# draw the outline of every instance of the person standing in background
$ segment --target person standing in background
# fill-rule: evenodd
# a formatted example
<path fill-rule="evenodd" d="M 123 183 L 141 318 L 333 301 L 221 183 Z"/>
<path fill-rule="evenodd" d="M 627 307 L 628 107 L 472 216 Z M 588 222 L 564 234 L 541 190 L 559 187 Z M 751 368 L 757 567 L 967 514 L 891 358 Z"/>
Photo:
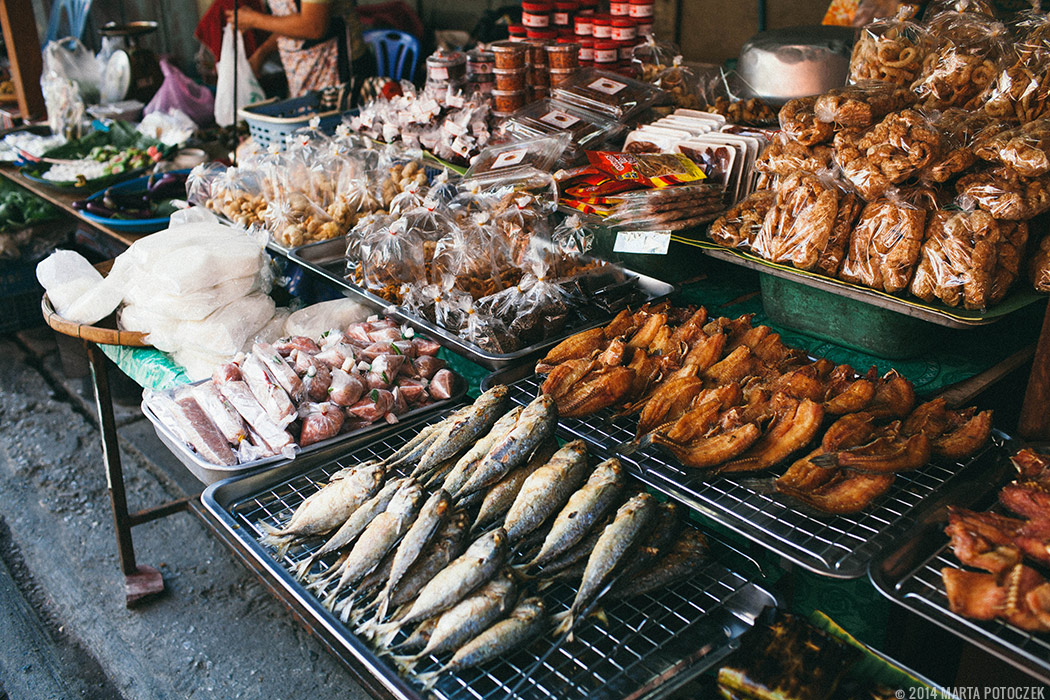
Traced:
<path fill-rule="evenodd" d="M 264 62 L 274 51 L 278 52 L 287 78 L 290 97 L 298 97 L 312 90 L 318 90 L 354 80 L 355 88 L 360 86 L 363 80 L 376 72 L 375 62 L 363 40 L 362 27 L 355 10 L 353 0 L 268 0 L 270 14 L 245 8 L 238 10 L 238 28 L 243 29 L 256 29 L 269 32 L 270 36 L 248 59 L 257 76 Z M 233 23 L 233 10 L 226 12 L 227 23 Z"/>

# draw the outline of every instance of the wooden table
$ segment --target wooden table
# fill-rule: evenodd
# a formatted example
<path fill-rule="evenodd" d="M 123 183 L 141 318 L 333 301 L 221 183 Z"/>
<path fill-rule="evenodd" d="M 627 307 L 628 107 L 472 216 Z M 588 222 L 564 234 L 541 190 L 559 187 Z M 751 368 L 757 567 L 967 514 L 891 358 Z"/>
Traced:
<path fill-rule="evenodd" d="M 130 606 L 143 599 L 163 591 L 165 584 L 157 568 L 136 563 L 131 527 L 187 509 L 189 499 L 181 499 L 129 514 L 105 356 L 98 344 L 146 346 L 140 334 L 130 334 L 71 323 L 56 315 L 45 296 L 42 305 L 42 311 L 46 321 L 55 331 L 80 339 L 87 353 L 98 415 L 103 457 L 114 520 L 118 553 L 125 580 L 126 605 Z M 49 188 L 24 178 L 13 165 L 0 163 L 0 175 L 38 195 L 75 218 L 81 224 L 125 245 L 130 245 L 147 234 L 132 234 L 116 231 L 88 219 L 72 207 L 72 202 L 88 196 L 93 192 L 69 193 Z M 108 272 L 107 265 L 100 268 L 103 273 Z"/>

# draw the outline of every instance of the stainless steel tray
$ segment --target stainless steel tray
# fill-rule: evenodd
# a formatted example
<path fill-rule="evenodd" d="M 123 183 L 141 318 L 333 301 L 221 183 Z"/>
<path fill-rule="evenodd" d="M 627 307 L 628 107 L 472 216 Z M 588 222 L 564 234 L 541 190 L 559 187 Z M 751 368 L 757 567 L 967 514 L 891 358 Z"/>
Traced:
<path fill-rule="evenodd" d="M 226 479 L 294 460 L 302 456 L 325 450 L 329 447 L 370 435 L 388 426 L 382 421 L 304 447 L 298 447 L 294 458 L 277 455 L 230 466 L 216 465 L 206 461 L 176 434 L 153 412 L 144 399 L 141 405 L 142 412 L 152 425 L 159 439 L 201 482 L 207 485 Z M 400 422 L 410 422 L 421 416 L 436 412 L 461 400 L 466 394 L 468 387 L 466 380 L 457 375 L 456 390 L 453 396 L 449 399 L 413 409 L 398 417 Z M 159 394 L 173 395 L 177 390 L 173 389 Z M 192 384 L 200 384 L 211 380 L 201 380 Z"/>
<path fill-rule="evenodd" d="M 948 519 L 944 511 L 933 513 L 918 526 L 906 533 L 870 563 L 868 575 L 873 585 L 885 597 L 953 633 L 962 639 L 1028 673 L 1042 682 L 1050 684 L 1050 633 L 1039 634 L 1024 630 L 1003 620 L 985 621 L 968 619 L 950 610 L 940 570 L 945 567 L 965 568 L 952 553 L 949 540 L 944 531 Z M 959 494 L 953 505 L 981 510 L 994 502 L 997 491 L 1015 472 L 1004 455 L 999 466 L 988 475 L 985 488 Z"/>
<path fill-rule="evenodd" d="M 984 471 L 999 453 L 994 444 L 964 464 L 934 463 L 916 471 L 899 473 L 892 489 L 860 514 L 836 516 L 819 513 L 774 490 L 771 477 L 763 475 L 711 476 L 678 465 L 674 458 L 652 446 L 624 456 L 619 448 L 634 437 L 636 418 L 612 419 L 609 408 L 586 419 L 559 419 L 563 430 L 585 440 L 594 451 L 606 456 L 617 456 L 640 480 L 707 517 L 812 572 L 832 578 L 845 579 L 864 577 L 871 560 L 911 529 L 924 514 L 937 507 L 958 490 L 972 489 L 974 482 L 984 479 Z M 491 374 L 482 385 L 510 384 L 513 401 L 526 404 L 538 395 L 541 378 L 532 373 L 520 379 L 523 368 Z M 996 443 L 1006 438 L 997 433 Z"/>
<path fill-rule="evenodd" d="M 493 353 L 468 342 L 459 336 L 377 296 L 348 281 L 344 276 L 346 239 L 334 239 L 291 249 L 286 253 L 289 259 L 333 282 L 360 300 L 436 339 L 443 345 L 472 361 L 490 369 L 498 369 L 518 364 L 526 358 L 534 357 L 573 334 L 608 322 L 610 316 L 595 318 L 591 322 L 568 328 L 555 336 L 510 353 Z M 616 267 L 627 277 L 636 279 L 639 287 L 646 295 L 643 301 L 654 301 L 668 297 L 678 289 L 673 285 L 627 269 Z"/>
<path fill-rule="evenodd" d="M 443 676 L 431 693 L 438 698 L 581 698 L 650 698 L 665 694 L 696 677 L 726 656 L 735 646 L 735 641 L 766 608 L 777 606 L 776 599 L 754 582 L 760 574 L 754 562 L 730 546 L 712 538 L 712 559 L 692 577 L 657 594 L 605 606 L 609 626 L 593 622 L 582 625 L 570 644 L 546 634 L 526 648 L 475 669 Z M 271 524 L 290 513 L 338 468 L 369 458 L 389 455 L 427 422 L 433 422 L 442 416 L 432 415 L 413 424 L 394 427 L 333 457 L 333 450 L 268 471 L 231 479 L 210 486 L 202 495 L 202 504 L 225 540 L 250 562 L 273 592 L 300 614 L 311 628 L 321 630 L 338 656 L 364 677 L 363 682 L 387 696 L 407 700 L 422 700 L 421 687 L 404 677 L 321 605 L 322 601 L 292 578 L 289 572 L 321 543 L 292 547 L 283 559 L 275 560 L 273 550 L 258 545 L 262 521 Z M 575 588 L 559 583 L 541 594 L 554 612 L 569 608 Z M 433 657 L 419 671 L 438 668 Z"/>
<path fill-rule="evenodd" d="M 957 329 L 965 329 L 993 323 L 1008 314 L 1046 297 L 1031 290 L 1014 291 L 998 305 L 984 311 L 972 311 L 940 305 L 927 304 L 917 299 L 907 299 L 782 265 L 775 264 L 752 255 L 722 247 L 709 242 L 678 236 L 673 239 L 694 246 L 708 256 L 794 282 L 945 327 Z"/>

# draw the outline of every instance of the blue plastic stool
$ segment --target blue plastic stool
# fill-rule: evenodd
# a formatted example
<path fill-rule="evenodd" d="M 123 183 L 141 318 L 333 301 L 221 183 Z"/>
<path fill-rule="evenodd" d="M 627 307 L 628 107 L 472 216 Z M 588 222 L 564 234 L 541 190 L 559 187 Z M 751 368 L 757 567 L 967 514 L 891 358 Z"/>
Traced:
<path fill-rule="evenodd" d="M 70 36 L 78 39 L 82 38 L 86 21 L 92 5 L 92 0 L 58 0 L 52 5 L 45 37 L 44 46 L 60 37 Z M 69 32 L 59 33 L 63 13 L 65 13 L 69 26 Z"/>
<path fill-rule="evenodd" d="M 362 33 L 364 40 L 373 47 L 376 57 L 379 76 L 399 80 L 403 78 L 411 80 L 415 73 L 418 56 L 420 49 L 418 40 L 411 34 L 397 30 L 373 30 Z"/>

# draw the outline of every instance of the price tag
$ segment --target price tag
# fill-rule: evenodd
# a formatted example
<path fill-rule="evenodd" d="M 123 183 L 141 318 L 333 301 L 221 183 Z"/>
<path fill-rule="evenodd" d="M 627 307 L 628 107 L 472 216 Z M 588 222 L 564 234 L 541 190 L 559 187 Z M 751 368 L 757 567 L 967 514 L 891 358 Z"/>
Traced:
<path fill-rule="evenodd" d="M 502 153 L 493 161 L 492 169 L 497 169 L 520 164 L 529 151 L 526 147 L 520 149 L 510 150 Z"/>
<path fill-rule="evenodd" d="M 671 231 L 618 231 L 614 245 L 613 252 L 660 255 L 664 255 L 668 252 L 671 236 Z"/>
<path fill-rule="evenodd" d="M 588 88 L 610 95 L 614 95 L 621 91 L 628 86 L 624 83 L 604 78 L 600 78 L 587 85 Z"/>
<path fill-rule="evenodd" d="M 552 126 L 562 129 L 566 129 L 571 127 L 580 121 L 580 119 L 565 112 L 558 110 L 552 110 L 538 119 Z"/>

